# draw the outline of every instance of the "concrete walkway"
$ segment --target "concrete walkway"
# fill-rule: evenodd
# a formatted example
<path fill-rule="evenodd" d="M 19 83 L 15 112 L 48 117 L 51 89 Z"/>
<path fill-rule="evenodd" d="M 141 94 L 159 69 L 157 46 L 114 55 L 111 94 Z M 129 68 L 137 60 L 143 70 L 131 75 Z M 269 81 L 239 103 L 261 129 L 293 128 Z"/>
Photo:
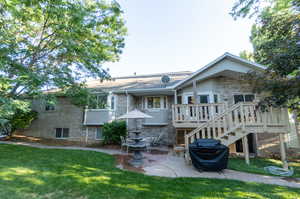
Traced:
<path fill-rule="evenodd" d="M 235 180 L 239 180 L 245 182 L 251 182 L 269 184 L 292 187 L 296 188 L 300 188 L 300 179 L 293 179 L 288 181 L 282 177 L 268 176 L 261 175 L 242 172 L 227 169 L 222 172 L 200 172 L 195 169 L 192 165 L 187 165 L 182 157 L 177 157 L 168 155 L 164 160 L 164 161 L 148 166 L 144 168 L 146 174 L 155 176 L 176 177 L 186 177 L 205 178 L 228 179 Z"/>
<path fill-rule="evenodd" d="M 300 188 L 300 179 L 287 180 L 281 177 L 259 175 L 225 169 L 223 172 L 199 172 L 190 165 L 187 165 L 182 157 L 178 157 L 170 155 L 157 155 L 145 154 L 145 157 L 153 162 L 144 166 L 144 170 L 146 175 L 156 176 L 171 177 L 184 177 L 205 178 L 226 179 L 243 181 L 244 182 L 251 182 L 269 184 L 292 187 L 296 188 Z M 20 142 L 0 141 L 0 144 L 13 144 L 18 145 L 29 146 L 38 148 L 57 149 L 81 150 L 88 151 L 93 151 L 105 153 L 113 155 L 118 154 L 127 154 L 119 150 L 109 149 L 87 148 L 88 147 L 55 146 L 48 146 L 39 144 Z"/>

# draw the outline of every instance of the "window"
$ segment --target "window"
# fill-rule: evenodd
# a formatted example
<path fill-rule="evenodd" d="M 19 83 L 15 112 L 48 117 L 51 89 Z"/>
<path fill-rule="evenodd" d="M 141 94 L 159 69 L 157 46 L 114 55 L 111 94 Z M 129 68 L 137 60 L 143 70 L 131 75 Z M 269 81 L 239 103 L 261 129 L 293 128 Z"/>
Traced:
<path fill-rule="evenodd" d="M 163 109 L 167 108 L 168 103 L 167 96 L 163 96 L 165 97 L 147 97 L 146 100 L 146 108 L 149 109 Z"/>
<path fill-rule="evenodd" d="M 98 140 L 102 140 L 102 128 L 101 127 L 97 127 L 96 130 L 95 135 L 95 139 Z"/>
<path fill-rule="evenodd" d="M 213 95 L 214 101 L 214 103 L 218 103 L 218 95 L 216 94 Z"/>
<path fill-rule="evenodd" d="M 193 100 L 193 96 L 187 96 L 187 104 L 193 104 L 194 103 Z"/>
<path fill-rule="evenodd" d="M 151 109 L 156 108 L 161 108 L 160 103 L 160 97 L 148 97 L 147 100 L 147 108 Z"/>
<path fill-rule="evenodd" d="M 101 94 L 94 95 L 89 98 L 88 107 L 91 109 L 105 109 L 107 106 L 107 94 L 103 93 L 99 93 Z"/>
<path fill-rule="evenodd" d="M 182 104 L 182 96 L 177 96 L 177 104 Z"/>
<path fill-rule="evenodd" d="M 247 94 L 249 95 L 245 95 L 245 102 L 253 102 L 255 97 L 254 96 L 253 94 Z"/>
<path fill-rule="evenodd" d="M 209 95 L 198 95 L 199 103 L 209 103 Z"/>
<path fill-rule="evenodd" d="M 110 108 L 114 110 L 115 108 L 115 96 L 111 96 L 110 107 Z"/>
<path fill-rule="evenodd" d="M 56 138 L 68 138 L 69 136 L 69 128 L 56 128 Z"/>
<path fill-rule="evenodd" d="M 45 106 L 45 111 L 51 111 L 55 110 L 55 105 L 53 104 L 47 103 Z"/>
<path fill-rule="evenodd" d="M 234 103 L 245 102 L 253 102 L 255 98 L 256 97 L 252 94 L 236 94 L 238 95 L 234 95 Z"/>

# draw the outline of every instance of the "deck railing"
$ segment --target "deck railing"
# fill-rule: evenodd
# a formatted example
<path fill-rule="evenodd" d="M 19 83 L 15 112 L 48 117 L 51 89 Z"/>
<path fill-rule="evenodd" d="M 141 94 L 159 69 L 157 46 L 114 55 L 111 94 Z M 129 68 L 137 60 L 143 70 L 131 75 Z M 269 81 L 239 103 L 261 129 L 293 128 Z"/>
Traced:
<path fill-rule="evenodd" d="M 198 127 L 185 136 L 185 143 L 186 147 L 196 139 L 200 139 L 209 138 L 217 139 L 228 138 L 230 132 L 234 132 L 235 129 L 240 128 L 246 129 L 247 128 L 251 128 L 255 130 L 260 131 L 266 132 L 274 130 L 273 128 L 280 128 L 283 132 L 287 131 L 288 124 L 287 117 L 288 119 L 287 109 L 282 108 L 278 108 L 268 107 L 263 111 L 254 103 L 238 103 L 218 114 L 215 117 L 204 123 L 199 125 Z"/>
<path fill-rule="evenodd" d="M 220 113 L 224 112 L 225 108 L 225 104 L 223 103 L 211 103 L 207 104 L 177 104 L 172 106 L 173 121 L 174 123 L 178 123 L 199 122 L 203 122 L 207 121 L 211 119 L 219 113 Z"/>

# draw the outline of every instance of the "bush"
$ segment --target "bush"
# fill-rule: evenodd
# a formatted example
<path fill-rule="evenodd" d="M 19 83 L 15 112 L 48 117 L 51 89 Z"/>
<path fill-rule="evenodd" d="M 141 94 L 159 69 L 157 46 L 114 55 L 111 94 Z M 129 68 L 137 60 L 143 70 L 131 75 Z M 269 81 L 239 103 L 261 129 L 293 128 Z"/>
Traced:
<path fill-rule="evenodd" d="M 121 143 L 120 136 L 126 136 L 127 132 L 126 123 L 125 121 L 112 121 L 114 122 L 104 124 L 103 126 L 103 130 L 104 144 L 119 144 Z"/>
<path fill-rule="evenodd" d="M 10 118 L 4 119 L 6 118 L 1 118 L 0 121 L 0 134 L 11 136 L 13 132 L 20 129 L 24 129 L 29 127 L 33 120 L 37 119 L 38 114 L 37 112 L 32 110 L 30 111 L 24 111 L 20 109 L 19 109 L 15 111 L 15 112 Z"/>
<path fill-rule="evenodd" d="M 11 127 L 11 132 L 12 134 L 15 130 L 28 128 L 31 124 L 33 120 L 37 119 L 38 115 L 38 113 L 37 112 L 32 110 L 28 112 L 25 112 L 21 110 L 17 110 L 13 117 L 12 117 L 10 121 Z"/>

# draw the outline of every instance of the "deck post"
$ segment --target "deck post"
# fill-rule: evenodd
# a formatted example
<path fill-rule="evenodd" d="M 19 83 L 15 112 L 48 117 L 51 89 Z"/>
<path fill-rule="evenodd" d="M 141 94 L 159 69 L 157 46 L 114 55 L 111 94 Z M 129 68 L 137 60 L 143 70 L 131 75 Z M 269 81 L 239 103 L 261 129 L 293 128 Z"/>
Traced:
<path fill-rule="evenodd" d="M 194 80 L 193 83 L 193 98 L 194 100 L 193 99 L 194 104 L 197 104 L 197 93 L 196 80 Z"/>
<path fill-rule="evenodd" d="M 174 90 L 174 104 L 177 105 L 178 103 L 177 94 L 177 90 Z"/>
<path fill-rule="evenodd" d="M 245 161 L 248 166 L 250 164 L 249 155 L 249 148 L 247 135 L 243 137 L 242 140 L 243 146 L 243 150 L 245 158 Z"/>
<path fill-rule="evenodd" d="M 286 158 L 286 149 L 284 137 L 284 133 L 280 133 L 279 135 L 280 143 L 280 147 L 281 159 L 283 163 L 283 167 L 284 169 L 288 169 L 288 164 Z"/>

